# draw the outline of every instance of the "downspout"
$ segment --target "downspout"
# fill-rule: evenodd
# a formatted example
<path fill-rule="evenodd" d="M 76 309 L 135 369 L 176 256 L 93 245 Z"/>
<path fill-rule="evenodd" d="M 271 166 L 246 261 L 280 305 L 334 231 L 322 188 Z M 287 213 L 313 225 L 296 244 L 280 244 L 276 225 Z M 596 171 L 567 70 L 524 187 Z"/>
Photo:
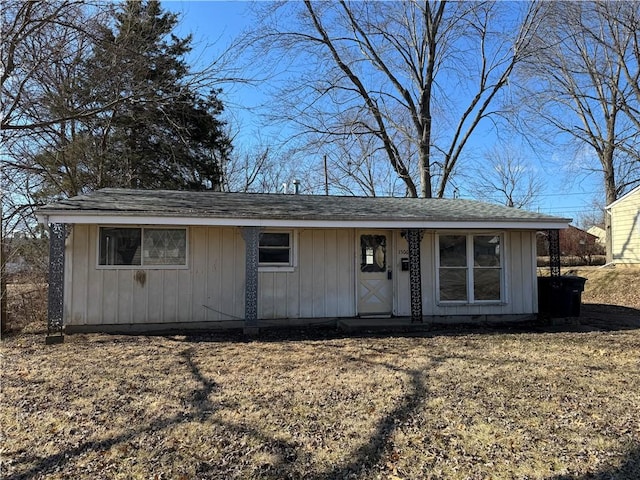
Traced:
<path fill-rule="evenodd" d="M 612 217 L 610 208 L 606 207 L 605 210 L 605 256 L 606 264 L 608 265 L 613 263 L 613 242 Z"/>

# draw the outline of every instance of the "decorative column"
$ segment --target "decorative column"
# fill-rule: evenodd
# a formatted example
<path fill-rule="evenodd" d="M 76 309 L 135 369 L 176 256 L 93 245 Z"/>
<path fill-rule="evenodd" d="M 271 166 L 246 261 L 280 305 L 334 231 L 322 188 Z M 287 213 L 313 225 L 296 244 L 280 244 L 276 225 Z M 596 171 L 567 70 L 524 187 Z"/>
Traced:
<path fill-rule="evenodd" d="M 560 253 L 559 230 L 555 229 L 556 230 L 548 230 L 549 254 L 549 259 L 550 273 L 551 277 L 559 277 L 561 273 L 560 271 L 561 267 Z"/>
<path fill-rule="evenodd" d="M 422 302 L 421 271 L 421 265 L 420 246 L 423 234 L 422 230 L 416 229 L 409 229 L 406 233 L 406 238 L 408 243 L 409 263 L 410 296 L 411 306 L 411 323 L 423 323 Z"/>
<path fill-rule="evenodd" d="M 64 339 L 62 330 L 63 326 L 64 302 L 64 280 L 66 225 L 61 223 L 49 224 L 49 235 L 50 247 L 49 256 L 48 297 L 48 319 L 46 344 L 62 343 Z"/>
<path fill-rule="evenodd" d="M 261 230 L 259 227 L 244 227 L 242 230 L 242 235 L 245 242 L 245 306 L 244 333 L 251 335 L 258 333 L 258 276 L 259 254 L 259 242 Z"/>

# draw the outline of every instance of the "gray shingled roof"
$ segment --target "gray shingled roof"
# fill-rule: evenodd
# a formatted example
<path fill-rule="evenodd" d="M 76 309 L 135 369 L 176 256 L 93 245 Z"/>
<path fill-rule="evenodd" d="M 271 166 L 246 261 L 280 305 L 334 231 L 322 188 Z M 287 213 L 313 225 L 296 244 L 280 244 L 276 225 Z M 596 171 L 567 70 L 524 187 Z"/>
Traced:
<path fill-rule="evenodd" d="M 433 199 L 378 197 L 362 197 L 267 194 L 116 189 L 103 189 L 98 191 L 49 204 L 39 209 L 39 215 L 90 215 L 107 216 L 122 215 L 135 216 L 213 218 L 349 221 L 363 221 L 372 220 L 396 222 L 400 221 L 443 222 L 512 222 L 569 223 L 570 219 L 560 218 L 508 207 L 464 199 Z"/>

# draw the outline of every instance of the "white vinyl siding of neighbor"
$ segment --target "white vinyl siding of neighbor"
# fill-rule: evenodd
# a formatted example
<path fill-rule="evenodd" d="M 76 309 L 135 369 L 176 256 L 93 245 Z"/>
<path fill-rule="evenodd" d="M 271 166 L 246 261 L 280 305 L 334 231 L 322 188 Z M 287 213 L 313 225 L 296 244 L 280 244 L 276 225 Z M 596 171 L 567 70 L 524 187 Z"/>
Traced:
<path fill-rule="evenodd" d="M 613 262 L 617 264 L 634 265 L 640 265 L 640 186 L 610 205 L 612 245 L 612 254 Z"/>

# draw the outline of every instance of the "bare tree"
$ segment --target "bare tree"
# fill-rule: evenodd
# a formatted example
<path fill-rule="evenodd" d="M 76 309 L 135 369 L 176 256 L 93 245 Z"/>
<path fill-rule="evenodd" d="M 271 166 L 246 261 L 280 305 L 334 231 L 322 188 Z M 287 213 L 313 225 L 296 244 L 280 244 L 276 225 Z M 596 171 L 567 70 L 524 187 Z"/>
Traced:
<path fill-rule="evenodd" d="M 284 183 L 289 181 L 290 173 L 286 171 L 287 163 L 278 160 L 269 147 L 258 147 L 258 149 L 250 152 L 235 151 L 223 165 L 223 190 L 233 192 L 274 193 L 279 191 Z"/>
<path fill-rule="evenodd" d="M 520 83 L 524 88 L 519 100 L 529 114 L 528 129 L 547 137 L 572 139 L 583 168 L 601 171 L 606 203 L 610 204 L 626 189 L 640 180 L 640 164 L 638 160 L 638 147 L 640 139 L 637 116 L 639 101 L 637 84 L 640 73 L 639 66 L 637 18 L 640 11 L 638 2 L 545 2 L 545 26 L 540 28 L 536 40 L 536 55 L 528 58 L 527 67 L 520 78 Z M 597 158 L 597 167 L 589 162 L 589 158 Z"/>
<path fill-rule="evenodd" d="M 330 154 L 326 156 L 327 167 L 326 172 L 328 190 L 333 193 L 352 196 L 389 196 L 402 195 L 404 182 L 398 182 L 394 170 L 371 137 L 363 136 L 355 136 L 357 137 L 337 139 L 332 148 Z"/>
<path fill-rule="evenodd" d="M 638 155 L 640 140 L 637 115 L 640 102 L 638 91 L 639 63 L 637 22 L 640 10 L 640 4 L 633 2 L 592 1 L 588 2 L 545 2 L 545 25 L 539 29 L 536 41 L 536 55 L 529 58 L 520 83 L 523 88 L 520 103 L 529 114 L 528 130 L 548 138 L 568 138 L 572 140 L 581 169 L 602 174 L 605 204 L 610 204 L 629 187 L 640 182 L 640 161 Z M 611 261 L 611 249 L 608 243 L 607 254 Z"/>
<path fill-rule="evenodd" d="M 531 163 L 522 155 L 518 149 L 511 145 L 496 145 L 485 154 L 486 160 L 482 166 L 473 170 L 469 183 L 470 187 L 477 197 L 490 201 L 501 201 L 507 206 L 519 208 L 527 207 L 543 191 L 543 183 L 538 173 L 532 168 Z"/>
<path fill-rule="evenodd" d="M 70 104 L 60 104 L 55 111 L 48 111 L 46 118 L 38 104 L 51 93 L 50 88 L 55 86 L 47 82 L 43 72 L 51 71 L 51 66 L 63 62 L 67 64 L 84 49 L 87 42 L 95 33 L 95 25 L 101 21 L 111 6 L 104 2 L 89 6 L 89 2 L 81 0 L 55 0 L 51 1 L 35 0 L 4 0 L 1 21 L 2 42 L 0 79 L 2 102 L 2 116 L 0 124 L 4 139 L 19 132 L 30 134 L 33 130 L 69 120 L 93 116 L 98 111 L 90 105 L 83 108 Z M 66 85 L 69 90 L 74 85 Z"/>
<path fill-rule="evenodd" d="M 539 3 L 513 4 L 433 1 L 377 2 L 306 2 L 270 6 L 259 14 L 262 20 L 252 41 L 259 46 L 261 56 L 267 51 L 280 62 L 298 65 L 297 73 L 292 69 L 283 74 L 285 84 L 278 97 L 279 110 L 274 117 L 296 124 L 298 135 L 310 135 L 314 142 L 322 141 L 325 153 L 338 138 L 370 137 L 376 141 L 376 151 L 382 152 L 395 174 L 404 184 L 408 196 L 444 196 L 448 182 L 470 138 L 480 123 L 497 113 L 498 94 L 506 85 L 515 68 L 529 53 L 529 41 L 539 22 Z"/>
<path fill-rule="evenodd" d="M 608 28 L 609 35 L 596 37 L 593 40 L 600 42 L 604 48 L 611 49 L 617 58 L 617 62 L 621 66 L 625 81 L 620 83 L 620 97 L 624 99 L 628 97 L 632 101 L 622 101 L 621 108 L 640 131 L 640 9 L 637 2 L 622 2 L 617 4 L 603 3 L 599 9 L 601 15 Z"/>
<path fill-rule="evenodd" d="M 227 160 L 222 164 L 223 176 L 223 182 L 222 187 L 224 191 L 235 192 L 266 193 L 293 192 L 294 187 L 293 182 L 298 179 L 301 192 L 310 193 L 317 193 L 313 183 L 315 179 L 305 167 L 290 160 L 295 156 L 295 152 L 284 150 L 283 151 L 267 146 L 265 142 L 258 141 L 257 146 L 241 146 L 233 151 Z M 282 187 L 286 185 L 286 189 Z"/>

